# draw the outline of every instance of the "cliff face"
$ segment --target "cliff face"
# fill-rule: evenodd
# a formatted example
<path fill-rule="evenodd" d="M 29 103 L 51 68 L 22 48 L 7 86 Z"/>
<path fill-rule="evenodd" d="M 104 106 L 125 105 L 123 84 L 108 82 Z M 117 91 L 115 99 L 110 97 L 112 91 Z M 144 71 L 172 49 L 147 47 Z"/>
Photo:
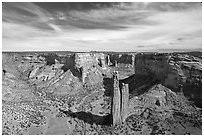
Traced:
<path fill-rule="evenodd" d="M 101 53 L 76 53 L 75 56 L 75 61 L 76 65 L 78 68 L 87 66 L 88 67 L 95 65 L 99 65 L 103 68 L 106 68 L 107 67 L 106 56 L 105 54 Z"/>
<path fill-rule="evenodd" d="M 109 55 L 110 57 L 110 61 L 112 65 L 117 66 L 117 63 L 129 64 L 133 65 L 134 61 L 134 55 L 132 54 L 111 54 Z"/>
<path fill-rule="evenodd" d="M 105 58 L 105 55 L 101 53 L 76 53 L 75 56 L 75 64 L 76 68 L 81 69 L 82 71 L 82 79 L 83 83 L 88 82 L 93 84 L 98 81 L 99 82 L 101 82 L 102 78 L 103 70 L 106 69 L 107 65 Z"/>
<path fill-rule="evenodd" d="M 191 98 L 192 100 L 196 101 L 198 106 L 201 106 L 201 102 L 202 86 L 202 63 L 201 59 L 190 55 L 184 54 L 186 55 L 176 54 L 145 54 L 137 54 L 135 58 L 135 75 L 147 75 L 148 73 L 154 75 L 156 79 L 157 79 L 165 86 L 171 89 L 175 92 L 183 92 L 186 96 Z"/>
<path fill-rule="evenodd" d="M 163 79 L 165 76 L 168 70 L 167 71 L 168 67 L 168 57 L 166 55 L 160 54 L 139 54 L 135 56 L 135 74 L 142 74 L 146 75 L 150 73 L 150 72 L 155 74 L 156 75 L 158 79 Z"/>
<path fill-rule="evenodd" d="M 25 80 L 27 80 L 31 83 L 36 85 L 40 88 L 46 88 L 50 87 L 52 89 L 59 89 L 63 88 L 58 86 L 62 85 L 59 83 L 73 83 L 71 87 L 67 86 L 71 84 L 67 84 L 66 88 L 70 91 L 74 88 L 84 84 L 90 86 L 97 84 L 103 83 L 103 76 L 111 75 L 110 70 L 108 67 L 107 59 L 107 55 L 100 53 L 72 53 L 65 55 L 59 55 L 52 53 L 44 53 L 34 54 L 36 53 L 31 54 L 27 53 L 23 54 L 11 53 L 4 53 L 3 56 L 3 73 L 12 74 L 17 75 Z"/>

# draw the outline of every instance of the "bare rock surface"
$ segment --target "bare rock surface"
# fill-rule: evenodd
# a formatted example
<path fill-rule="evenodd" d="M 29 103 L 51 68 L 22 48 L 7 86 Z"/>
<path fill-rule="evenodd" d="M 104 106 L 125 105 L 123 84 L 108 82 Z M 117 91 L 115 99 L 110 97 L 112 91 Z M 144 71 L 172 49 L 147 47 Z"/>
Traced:
<path fill-rule="evenodd" d="M 125 135 L 130 134 L 134 135 L 139 134 L 202 134 L 202 98 L 201 94 L 202 88 L 202 67 L 200 55 L 175 53 L 175 54 L 147 54 L 125 53 L 96 53 L 92 52 L 88 53 L 58 53 L 40 52 L 36 53 L 32 52 L 20 53 L 2 53 L 2 60 L 2 134 L 5 135 L 54 135 L 99 135 L 116 134 Z M 122 108 L 128 111 L 125 116 L 123 124 L 112 126 L 112 102 L 114 87 L 113 71 L 118 71 L 118 80 L 119 84 L 123 83 L 128 86 L 129 96 L 128 108 Z"/>

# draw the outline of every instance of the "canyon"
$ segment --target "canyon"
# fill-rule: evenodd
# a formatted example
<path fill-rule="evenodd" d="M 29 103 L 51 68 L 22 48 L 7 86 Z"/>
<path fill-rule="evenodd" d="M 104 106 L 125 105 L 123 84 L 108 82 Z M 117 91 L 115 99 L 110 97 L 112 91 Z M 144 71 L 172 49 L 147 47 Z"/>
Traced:
<path fill-rule="evenodd" d="M 2 135 L 51 135 L 55 134 L 72 135 L 117 135 L 164 134 L 198 134 L 202 135 L 202 52 L 167 53 L 145 52 L 144 53 L 110 52 L 13 52 L 2 52 Z"/>

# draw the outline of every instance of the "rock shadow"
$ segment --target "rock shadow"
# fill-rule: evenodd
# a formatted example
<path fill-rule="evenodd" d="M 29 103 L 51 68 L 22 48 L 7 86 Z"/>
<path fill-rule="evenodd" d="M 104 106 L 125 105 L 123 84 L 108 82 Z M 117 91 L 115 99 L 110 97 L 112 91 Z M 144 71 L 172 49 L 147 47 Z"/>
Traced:
<path fill-rule="evenodd" d="M 74 76 L 79 78 L 80 80 L 82 77 L 82 70 L 83 72 L 82 68 L 76 68 L 75 65 L 75 54 L 74 54 L 69 57 L 61 57 L 60 62 L 60 63 L 64 64 L 61 69 L 65 72 L 68 70 L 70 70 Z"/>
<path fill-rule="evenodd" d="M 46 65 L 52 66 L 51 65 L 55 64 L 55 59 L 59 60 L 58 59 L 60 58 L 56 55 L 58 54 L 52 53 L 48 53 L 47 55 L 43 55 L 41 56 L 45 57 Z"/>
<path fill-rule="evenodd" d="M 119 63 L 128 64 L 132 64 L 132 55 L 124 54 L 110 54 L 109 57 L 110 57 L 110 61 L 112 64 L 112 66 L 115 66 L 115 62 Z"/>
<path fill-rule="evenodd" d="M 189 100 L 194 102 L 194 103 L 197 107 L 202 108 L 202 82 L 200 81 L 192 83 L 189 82 L 189 81 L 185 84 L 184 84 L 183 88 L 183 92 L 185 97 L 189 98 Z"/>
<path fill-rule="evenodd" d="M 61 64 L 65 64 L 60 68 L 65 72 L 69 70 L 71 71 L 74 76 L 79 78 L 80 80 L 82 77 L 82 70 L 83 72 L 82 68 L 76 68 L 75 65 L 75 54 L 73 54 L 69 56 L 61 57 L 54 53 L 48 53 L 47 55 L 43 55 L 41 56 L 45 57 L 46 65 L 52 66 L 51 65 L 55 64 L 55 60 L 58 60 Z"/>
<path fill-rule="evenodd" d="M 132 75 L 129 77 L 125 79 L 119 81 L 121 82 L 129 85 L 129 90 L 130 98 L 132 98 L 132 97 L 137 95 L 141 95 L 148 91 L 151 87 L 160 82 L 160 80 L 156 78 L 157 77 L 153 74 L 149 73 L 150 74 L 142 75 L 139 74 L 135 75 L 137 74 Z"/>
<path fill-rule="evenodd" d="M 122 83 L 130 85 L 129 86 L 129 94 L 131 99 L 134 96 L 141 95 L 148 91 L 152 86 L 161 82 L 155 75 L 156 74 L 148 73 L 146 74 L 134 74 L 125 79 L 119 80 L 119 85 L 120 91 L 122 87 Z M 103 79 L 103 83 L 105 90 L 105 96 L 113 97 L 114 89 L 114 79 L 112 78 L 105 78 Z"/>
<path fill-rule="evenodd" d="M 113 85 L 114 83 L 114 79 L 112 78 L 103 78 L 103 83 L 105 91 L 104 94 L 106 96 L 113 97 L 113 93 L 114 89 Z"/>
<path fill-rule="evenodd" d="M 79 111 L 81 112 L 73 112 L 70 110 L 67 111 L 63 110 L 60 109 L 60 111 L 68 116 L 73 118 L 77 118 L 84 121 L 85 122 L 90 124 L 103 125 L 111 125 L 112 123 L 112 119 L 111 114 L 106 115 L 104 116 L 100 116 L 93 114 L 89 112 Z"/>

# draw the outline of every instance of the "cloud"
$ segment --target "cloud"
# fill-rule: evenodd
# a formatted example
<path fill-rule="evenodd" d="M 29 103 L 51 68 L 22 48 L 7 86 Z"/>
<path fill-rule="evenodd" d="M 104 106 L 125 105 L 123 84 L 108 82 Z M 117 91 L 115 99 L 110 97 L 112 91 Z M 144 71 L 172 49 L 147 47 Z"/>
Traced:
<path fill-rule="evenodd" d="M 201 5 L 198 3 L 119 3 L 103 4 L 105 3 L 88 3 L 87 5 L 83 3 L 74 3 L 72 7 L 69 3 L 61 4 L 35 3 L 6 3 L 3 7 L 3 25 L 3 51 L 44 50 L 61 50 L 84 51 L 97 50 L 120 51 L 163 51 L 172 49 L 198 49 L 202 47 L 201 43 L 202 25 Z"/>

